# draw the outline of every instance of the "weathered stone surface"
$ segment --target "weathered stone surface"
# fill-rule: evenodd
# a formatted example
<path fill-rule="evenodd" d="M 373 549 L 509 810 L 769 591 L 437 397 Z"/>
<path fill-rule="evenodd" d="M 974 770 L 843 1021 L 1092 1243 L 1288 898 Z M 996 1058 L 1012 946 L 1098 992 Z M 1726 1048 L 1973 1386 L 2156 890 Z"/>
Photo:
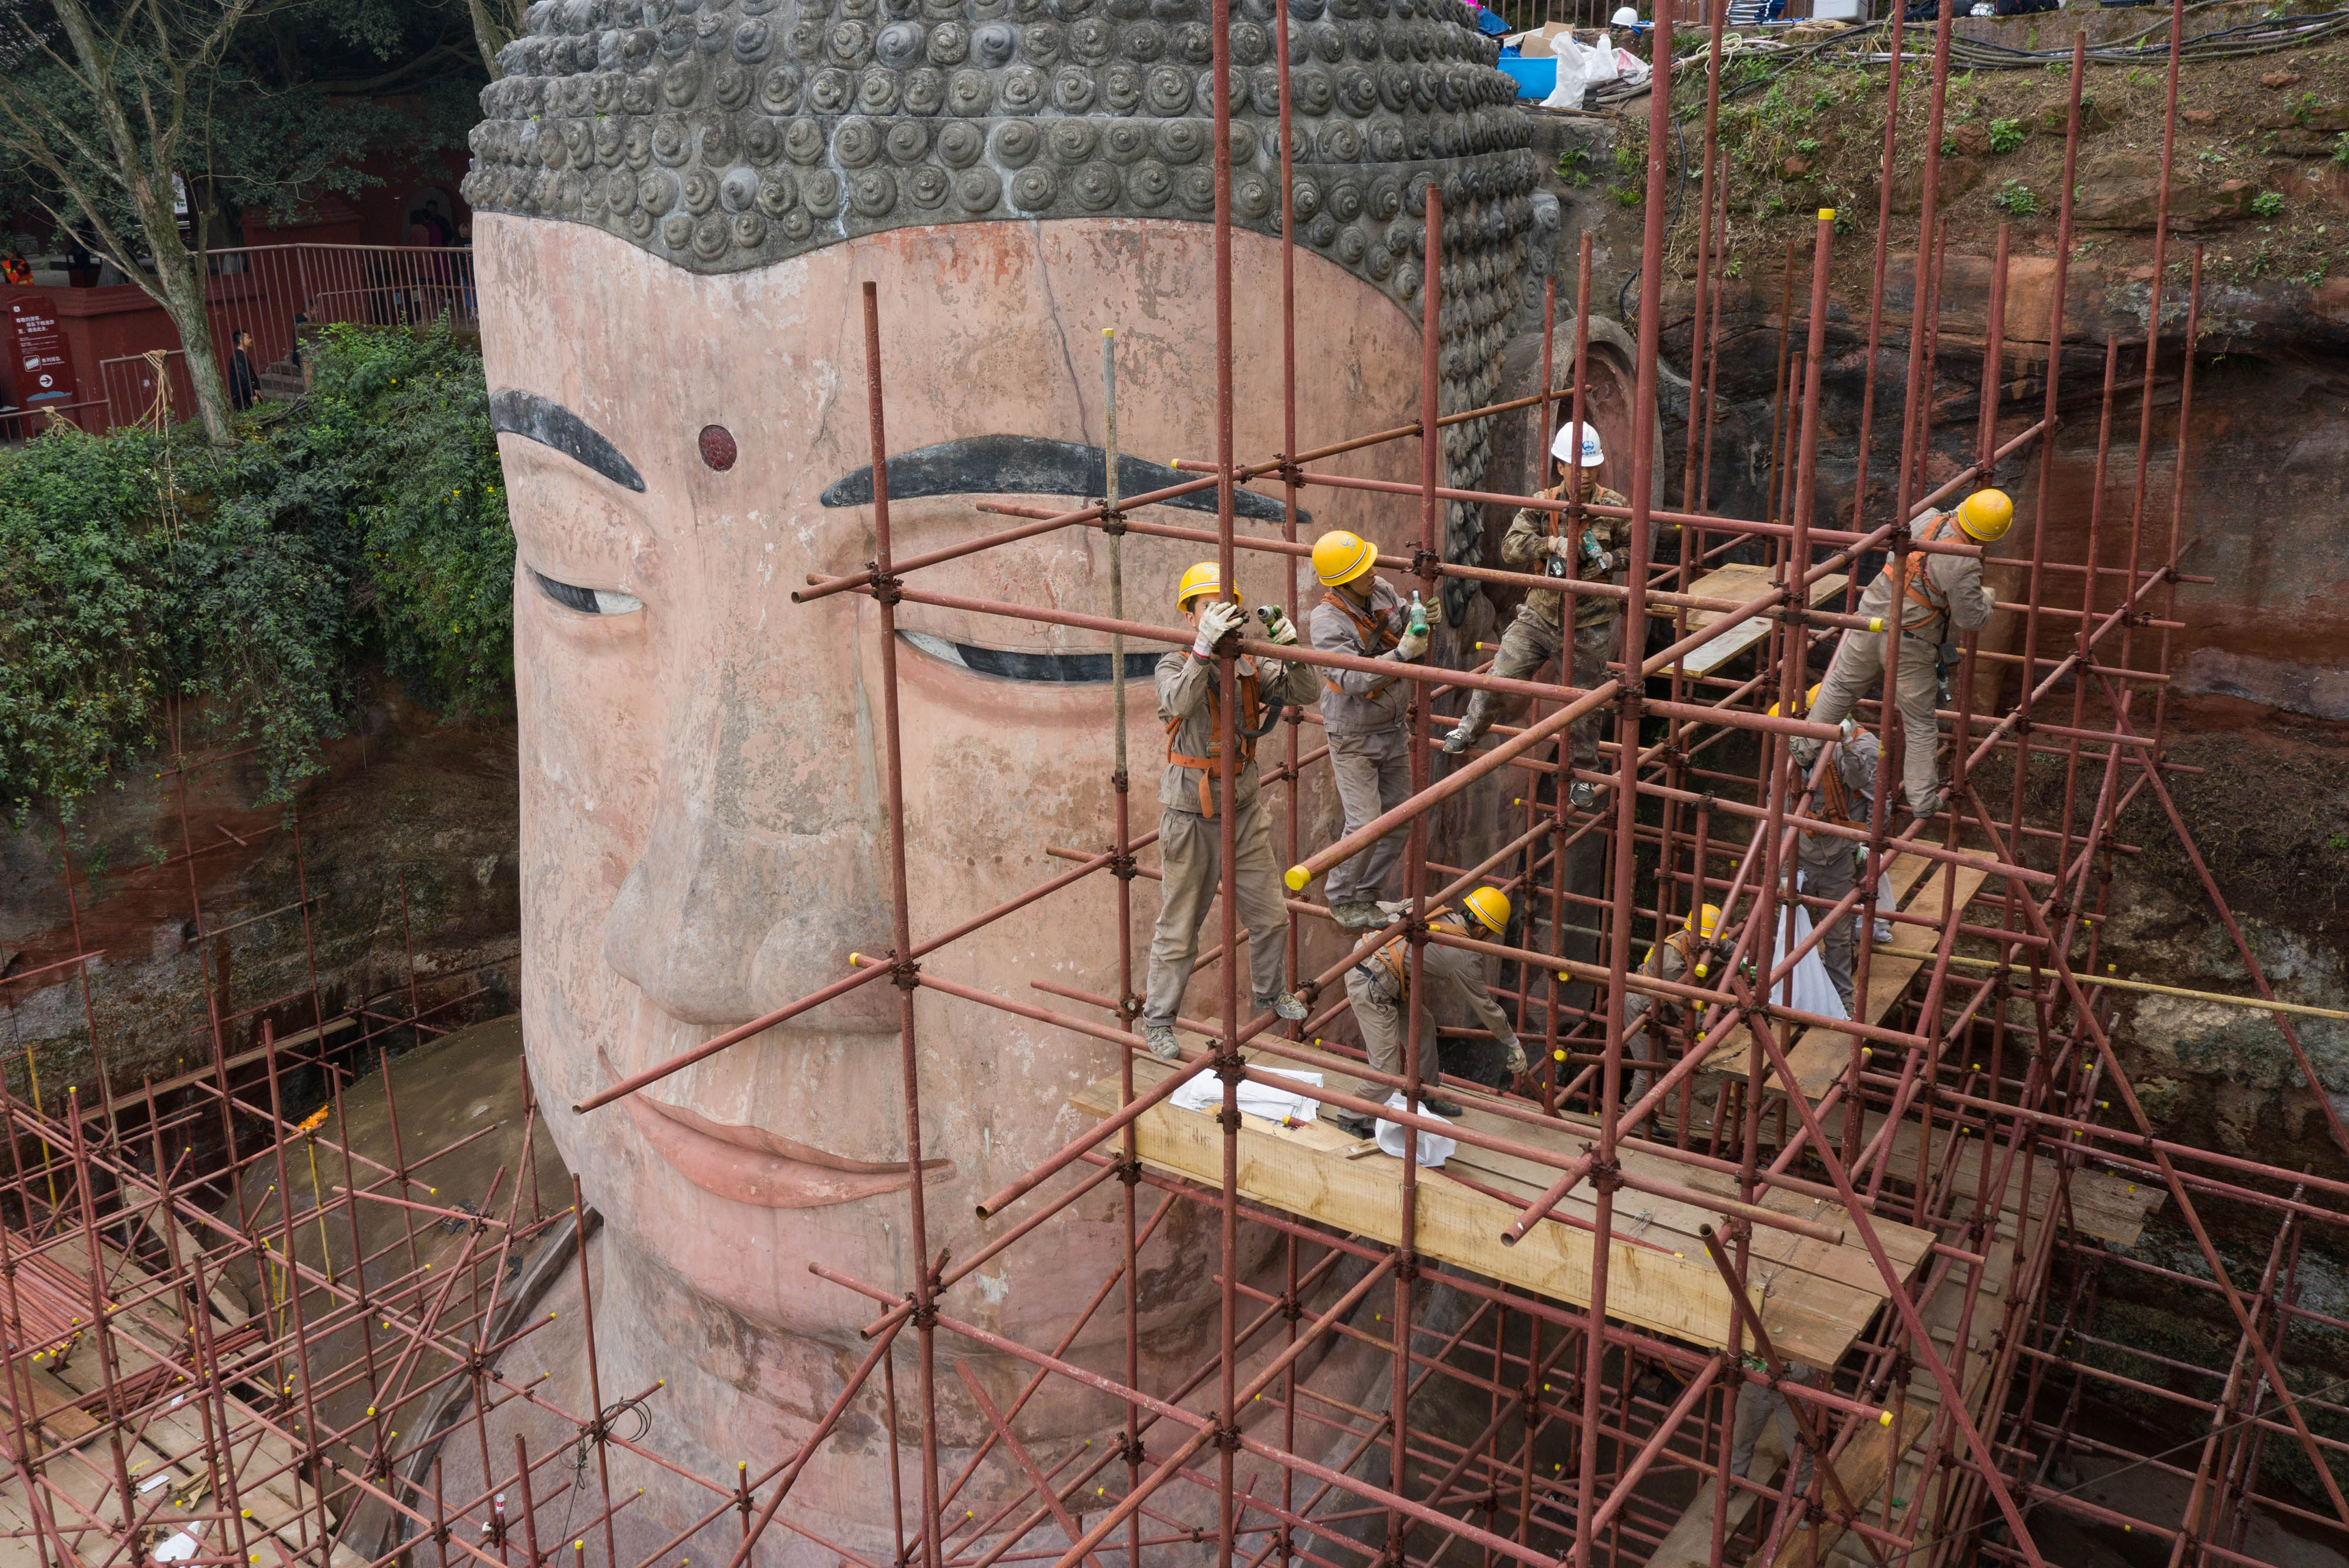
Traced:
<path fill-rule="evenodd" d="M 327 749 L 328 771 L 302 786 L 299 844 L 280 808 L 261 805 L 249 758 L 191 771 L 188 784 L 189 838 L 182 840 L 175 777 L 150 767 L 92 801 L 73 853 L 75 908 L 68 905 L 55 829 L 45 822 L 0 837 L 0 961 L 26 972 L 70 959 L 78 914 L 84 948 L 103 952 L 88 970 L 98 1054 L 117 1093 L 211 1060 L 210 1012 L 218 1011 L 231 1052 L 257 1042 L 264 1021 L 283 1038 L 315 1023 L 310 986 L 329 1017 L 372 995 L 391 1016 L 408 1012 L 409 954 L 413 951 L 419 1002 L 428 1009 L 475 993 L 432 1019 L 443 1027 L 512 1010 L 519 987 L 518 795 L 512 722 L 447 725 L 388 695 L 363 711 L 357 733 Z M 10 987 L 12 1045 L 33 1051 L 49 1093 L 98 1079 L 81 989 L 69 967 Z M 306 934 L 299 901 L 305 886 L 312 903 Z"/>
<path fill-rule="evenodd" d="M 2083 228 L 2124 231 L 2151 231 L 2158 222 L 2161 184 L 2158 151 L 2133 151 L 2100 154 L 2081 169 L 2075 220 Z M 2189 231 L 2216 226 L 2248 216 L 2260 187 L 2248 180 L 2231 179 L 2206 186 L 2172 177 L 2168 217 L 2173 230 Z"/>

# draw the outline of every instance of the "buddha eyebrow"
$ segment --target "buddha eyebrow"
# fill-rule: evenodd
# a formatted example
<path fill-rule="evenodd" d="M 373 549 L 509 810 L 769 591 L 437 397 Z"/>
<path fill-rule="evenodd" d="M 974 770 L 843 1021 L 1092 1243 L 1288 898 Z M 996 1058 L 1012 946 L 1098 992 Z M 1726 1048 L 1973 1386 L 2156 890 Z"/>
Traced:
<path fill-rule="evenodd" d="M 996 434 L 956 439 L 889 457 L 889 490 L 893 501 L 940 495 L 1026 493 L 1092 497 L 1104 494 L 1105 452 L 1101 447 L 1031 436 Z M 1121 452 L 1118 464 L 1120 493 L 1129 497 L 1171 487 L 1198 477 Z M 826 509 L 866 505 L 874 501 L 873 473 L 869 464 L 834 481 L 818 498 Z M 1284 515 L 1280 501 L 1241 488 L 1234 493 L 1237 516 L 1278 523 Z M 1214 514 L 1217 505 L 1212 486 L 1160 503 L 1170 507 Z M 1309 522 L 1309 514 L 1299 508 L 1299 524 Z"/>
<path fill-rule="evenodd" d="M 540 394 L 509 388 L 492 393 L 489 400 L 492 430 L 516 435 L 558 451 L 624 488 L 641 493 L 647 488 L 641 475 L 616 446 L 578 415 Z"/>

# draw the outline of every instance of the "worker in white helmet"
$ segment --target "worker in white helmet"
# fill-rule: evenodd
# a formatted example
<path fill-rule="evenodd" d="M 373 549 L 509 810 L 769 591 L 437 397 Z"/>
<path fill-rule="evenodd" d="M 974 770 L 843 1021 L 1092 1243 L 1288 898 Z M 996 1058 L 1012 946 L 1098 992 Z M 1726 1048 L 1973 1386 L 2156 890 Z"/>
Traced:
<path fill-rule="evenodd" d="M 1935 711 L 1941 648 L 1955 633 L 1981 628 L 1997 604 L 1994 591 L 1982 583 L 1982 561 L 1977 556 L 1913 551 L 1908 554 L 1906 575 L 1896 584 L 1889 558 L 1862 596 L 1857 613 L 1886 627 L 1882 631 L 1850 629 L 1844 633 L 1809 717 L 1820 723 L 1837 725 L 1859 701 L 1880 694 L 1887 641 L 1896 619 L 1900 634 L 1896 698 L 1904 725 L 1903 782 L 1907 805 L 1920 818 L 1940 810 L 1941 787 L 1935 753 L 1938 739 Z M 2005 535 L 2013 518 L 2012 500 L 2001 490 L 1987 487 L 1968 497 L 1953 513 L 1930 512 L 1911 529 L 1916 538 L 1992 545 Z M 1817 754 L 1818 742 L 1798 738 L 1791 747 L 1796 763 L 1807 770 Z"/>
<path fill-rule="evenodd" d="M 1629 519 L 1523 507 L 1516 512 L 1500 548 L 1506 565 L 1561 579 L 1620 585 L 1624 579 L 1630 541 Z M 1564 592 L 1530 590 L 1501 639 L 1490 673 L 1504 679 L 1526 679 L 1562 654 L 1566 645 Z M 1547 500 L 1569 494 L 1585 504 L 1628 506 L 1628 499 L 1599 481 L 1606 455 L 1595 427 L 1570 422 L 1559 429 L 1550 451 L 1558 471 L 1557 482 L 1539 493 Z M 1576 595 L 1573 602 L 1571 686 L 1588 691 L 1601 682 L 1619 639 L 1623 604 L 1618 597 Z M 1472 694 L 1462 717 L 1444 739 L 1443 751 L 1455 755 L 1474 744 L 1492 723 L 1493 693 L 1480 689 Z M 1597 773 L 1599 765 L 1599 730 L 1609 715 L 1596 709 L 1570 726 L 1570 753 L 1575 769 Z M 1569 787 L 1569 805 L 1587 810 L 1597 802 L 1597 785 L 1578 778 Z"/>

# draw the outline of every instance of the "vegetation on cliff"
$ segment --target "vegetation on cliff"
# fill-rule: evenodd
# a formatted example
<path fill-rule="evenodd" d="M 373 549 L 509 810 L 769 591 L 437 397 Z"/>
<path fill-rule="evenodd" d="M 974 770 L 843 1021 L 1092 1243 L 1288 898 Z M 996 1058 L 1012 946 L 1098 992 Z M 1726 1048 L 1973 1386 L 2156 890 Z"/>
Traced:
<path fill-rule="evenodd" d="M 279 798 L 315 766 L 318 746 L 342 731 L 362 670 L 388 669 L 420 703 L 455 713 L 502 707 L 510 701 L 512 540 L 478 351 L 456 334 L 332 327 L 313 343 L 314 385 L 300 401 L 256 410 L 237 446 L 214 449 L 194 426 L 92 435 L 60 428 L 0 462 L 0 802 L 13 820 L 52 805 L 69 818 L 83 797 L 157 749 L 172 722 L 187 727 L 183 741 L 257 745 Z"/>

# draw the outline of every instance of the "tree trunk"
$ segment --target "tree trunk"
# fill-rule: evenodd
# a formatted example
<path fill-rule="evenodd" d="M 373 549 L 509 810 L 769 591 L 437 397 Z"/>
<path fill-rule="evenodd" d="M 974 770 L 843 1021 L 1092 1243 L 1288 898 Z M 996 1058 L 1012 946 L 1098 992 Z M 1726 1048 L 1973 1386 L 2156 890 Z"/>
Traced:
<path fill-rule="evenodd" d="M 184 352 L 186 368 L 207 438 L 215 446 L 227 446 L 233 441 L 232 412 L 221 361 L 213 342 L 201 274 L 202 257 L 190 255 L 178 244 L 175 228 L 171 242 L 179 255 L 168 259 L 158 251 L 157 288 L 149 290 L 166 311 L 179 335 Z"/>

